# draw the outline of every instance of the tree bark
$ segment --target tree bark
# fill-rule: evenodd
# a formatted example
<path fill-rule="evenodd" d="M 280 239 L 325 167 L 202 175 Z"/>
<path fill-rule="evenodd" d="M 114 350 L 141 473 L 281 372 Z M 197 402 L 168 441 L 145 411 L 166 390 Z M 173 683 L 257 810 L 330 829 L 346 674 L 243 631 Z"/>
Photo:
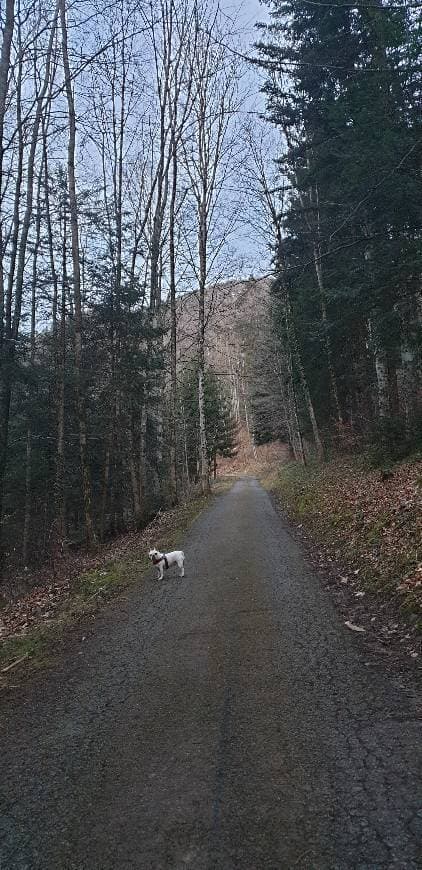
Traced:
<path fill-rule="evenodd" d="M 9 420 L 11 395 L 10 374 L 8 360 L 11 349 L 9 343 L 9 334 L 5 335 L 5 303 L 3 233 L 3 223 L 0 216 L 0 363 L 1 367 L 0 380 L 0 553 L 1 548 L 3 525 L 4 477 L 7 461 Z M 4 127 L 9 78 L 11 47 L 13 36 L 15 13 L 15 7 L 14 0 L 6 0 L 5 11 L 5 21 L 0 59 L 0 191 L 3 191 L 4 132 Z"/>
<path fill-rule="evenodd" d="M 290 303 L 288 291 L 284 286 L 284 291 L 286 314 L 286 327 L 288 338 L 288 343 L 291 349 L 293 359 L 295 359 L 297 364 L 303 393 L 312 428 L 318 458 L 322 463 L 325 459 L 325 453 L 320 434 L 312 399 L 303 365 Z M 304 458 L 303 444 L 302 437 L 300 436 L 302 443 L 301 451 Z M 297 408 L 295 414 L 297 418 Z"/>
<path fill-rule="evenodd" d="M 73 285 L 75 316 L 75 355 L 77 402 L 78 407 L 79 439 L 86 536 L 88 544 L 92 545 L 97 541 L 92 516 L 92 494 L 90 474 L 87 453 L 87 429 L 86 412 L 83 377 L 83 351 L 82 340 L 83 324 L 81 298 L 81 284 L 78 211 L 75 170 L 76 124 L 76 119 L 70 67 L 69 63 L 66 16 L 66 0 L 59 0 L 62 37 L 62 50 L 69 123 L 68 154 L 68 180 L 73 272 Z"/>
<path fill-rule="evenodd" d="M 57 538 L 59 546 L 63 549 L 67 534 L 66 525 L 65 467 L 65 377 L 66 355 L 66 303 L 68 287 L 67 262 L 67 227 L 66 198 L 63 194 L 62 210 L 62 229 L 63 233 L 62 246 L 62 279 L 60 317 L 56 357 L 56 438 L 55 499 Z M 51 263 L 54 269 L 54 253 L 52 253 L 52 239 L 50 245 L 50 253 Z"/>
<path fill-rule="evenodd" d="M 132 417 L 129 421 L 128 430 L 128 461 L 131 481 L 133 505 L 133 509 L 136 527 L 139 527 L 141 522 L 141 512 L 140 489 L 135 459 L 135 450 L 133 434 L 133 421 Z"/>
<path fill-rule="evenodd" d="M 201 490 L 204 495 L 210 491 L 206 426 L 205 403 L 205 301 L 207 266 L 207 230 L 205 208 L 205 202 L 200 206 L 199 213 L 199 305 L 198 330 L 198 393 L 199 415 L 200 457 Z"/>
<path fill-rule="evenodd" d="M 22 552 L 23 565 L 27 565 L 28 560 L 32 513 L 32 407 L 29 406 L 26 441 L 25 499 Z M 31 290 L 31 318 L 30 341 L 30 369 L 34 372 L 36 348 L 36 300 L 37 278 L 37 265 L 41 234 L 41 192 L 42 168 L 41 166 L 38 180 L 37 201 L 36 231 L 34 248 Z M 31 405 L 33 400 L 29 399 Z"/>
<path fill-rule="evenodd" d="M 390 417 L 390 396 L 387 353 L 383 347 L 375 322 L 372 319 L 369 323 L 369 332 L 373 349 L 375 370 L 376 375 L 377 393 L 378 415 L 381 421 Z"/>
<path fill-rule="evenodd" d="M 313 251 L 315 270 L 319 292 L 322 324 L 323 328 L 325 349 L 330 382 L 331 396 L 340 432 L 344 425 L 344 421 L 339 399 L 337 380 L 333 359 L 331 340 L 327 311 L 326 296 L 323 274 L 321 256 L 321 247 L 320 212 L 318 190 L 316 186 L 315 191 L 315 203 L 317 219 L 316 235 L 316 239 L 313 244 Z"/>
<path fill-rule="evenodd" d="M 12 281 L 9 282 L 9 291 L 6 306 L 6 329 L 2 336 L 3 341 L 6 340 L 2 362 L 1 406 L 0 459 L 0 535 L 2 527 L 4 478 L 7 460 L 13 365 L 20 324 L 28 237 L 33 207 L 34 172 L 36 151 L 38 143 L 39 131 L 44 105 L 44 100 L 50 81 L 51 60 L 58 16 L 59 0 L 58 0 L 52 22 L 46 54 L 43 82 L 36 99 L 35 115 L 31 133 L 27 167 L 27 180 L 25 208 L 17 257 L 17 269 L 14 289 L 15 293 L 13 316 L 12 318 Z M 3 139 L 5 104 L 7 87 L 3 80 L 3 75 L 8 75 L 8 67 L 3 69 L 2 64 L 10 63 L 10 47 L 6 43 L 5 55 L 0 57 L 0 150 L 3 151 Z M 10 23 L 7 19 L 7 41 L 10 35 Z M 0 183 L 3 167 L 1 162 L 0 167 Z M 13 255 L 16 257 L 17 238 Z"/>
<path fill-rule="evenodd" d="M 177 186 L 178 168 L 176 144 L 174 134 L 172 140 L 173 153 L 172 158 L 172 184 L 169 215 L 169 242 L 170 274 L 170 316 L 171 320 L 170 335 L 170 375 L 171 379 L 170 390 L 170 481 L 172 504 L 178 504 L 178 467 L 176 413 L 177 391 L 177 322 L 176 299 L 176 265 L 175 242 L 175 221 Z"/>

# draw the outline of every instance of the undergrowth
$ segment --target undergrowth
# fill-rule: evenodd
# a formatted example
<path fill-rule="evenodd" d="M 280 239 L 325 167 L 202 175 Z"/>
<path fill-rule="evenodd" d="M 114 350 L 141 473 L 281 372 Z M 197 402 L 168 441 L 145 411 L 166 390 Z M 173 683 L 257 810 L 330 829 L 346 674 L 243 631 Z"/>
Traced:
<path fill-rule="evenodd" d="M 0 644 L 0 684 L 5 684 L 14 667 L 24 663 L 32 668 L 41 666 L 49 661 L 66 628 L 82 616 L 94 612 L 105 602 L 121 590 L 135 584 L 143 582 L 151 566 L 146 551 L 153 545 L 168 550 L 177 546 L 185 532 L 208 504 L 210 497 L 198 497 L 164 514 L 141 532 L 123 537 L 120 542 L 116 542 L 116 556 L 110 558 L 110 550 L 105 554 L 98 553 L 92 560 L 92 565 L 63 583 L 51 584 L 51 578 L 46 578 L 45 586 L 39 586 L 17 601 L 4 608 L 0 614 L 0 627 L 3 635 Z"/>
<path fill-rule="evenodd" d="M 323 465 L 312 464 L 305 468 L 296 463 L 290 463 L 269 474 L 263 484 L 279 496 L 292 518 L 301 523 L 309 530 L 313 538 L 325 548 L 331 559 L 351 570 L 359 576 L 360 585 L 389 598 L 394 598 L 400 611 L 413 623 L 422 629 L 422 462 L 418 460 L 393 465 L 387 475 L 368 467 L 360 460 L 335 459 Z"/>

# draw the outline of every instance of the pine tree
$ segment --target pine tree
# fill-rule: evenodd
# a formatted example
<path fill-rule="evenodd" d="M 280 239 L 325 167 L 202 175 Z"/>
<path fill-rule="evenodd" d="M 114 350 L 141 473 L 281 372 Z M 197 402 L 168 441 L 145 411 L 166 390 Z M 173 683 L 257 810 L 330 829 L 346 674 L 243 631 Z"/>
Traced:
<path fill-rule="evenodd" d="M 375 4 L 321 6 L 298 0 L 269 3 L 274 22 L 264 30 L 266 40 L 259 45 L 262 63 L 268 72 L 266 88 L 269 118 L 283 133 L 286 148 L 279 161 L 280 171 L 290 179 L 291 191 L 283 218 L 283 231 L 276 262 L 288 284 L 293 318 L 307 377 L 319 419 L 328 429 L 366 431 L 373 420 L 397 413 L 416 426 L 420 378 L 418 299 L 421 269 L 420 252 L 421 205 L 415 189 L 420 128 L 417 112 L 416 26 L 409 10 Z"/>
<path fill-rule="evenodd" d="M 238 429 L 237 424 L 232 414 L 229 399 L 213 370 L 209 368 L 205 372 L 204 387 L 206 434 L 207 438 L 207 457 L 209 471 L 216 475 L 217 462 L 218 456 L 225 457 L 231 457 L 236 454 Z M 200 475 L 199 405 L 197 391 L 197 371 L 194 365 L 185 370 L 182 381 L 181 392 L 186 424 L 186 450 L 191 480 L 199 481 Z"/>

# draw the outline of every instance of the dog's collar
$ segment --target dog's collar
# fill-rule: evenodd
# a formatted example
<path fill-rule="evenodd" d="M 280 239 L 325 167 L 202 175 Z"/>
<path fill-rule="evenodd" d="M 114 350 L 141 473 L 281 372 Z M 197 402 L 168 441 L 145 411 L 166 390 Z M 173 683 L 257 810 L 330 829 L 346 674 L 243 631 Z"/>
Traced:
<path fill-rule="evenodd" d="M 165 568 L 168 569 L 169 567 L 167 558 L 164 554 L 158 558 L 155 556 L 152 557 L 152 561 L 155 566 L 159 564 L 163 560 L 165 564 Z"/>

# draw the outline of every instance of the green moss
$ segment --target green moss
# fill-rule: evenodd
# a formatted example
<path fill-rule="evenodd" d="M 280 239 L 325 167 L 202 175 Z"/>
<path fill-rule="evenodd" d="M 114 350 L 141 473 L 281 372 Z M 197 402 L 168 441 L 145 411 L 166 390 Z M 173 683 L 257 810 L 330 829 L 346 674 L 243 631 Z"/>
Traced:
<path fill-rule="evenodd" d="M 384 514 L 378 518 L 366 528 L 365 533 L 365 537 L 366 541 L 370 544 L 374 544 L 378 543 L 382 540 L 382 536 L 384 531 L 389 523 L 389 518 L 388 514 Z"/>
<path fill-rule="evenodd" d="M 114 562 L 106 565 L 101 568 L 84 573 L 79 578 L 76 585 L 76 590 L 84 599 L 88 599 L 93 596 L 103 593 L 105 594 L 115 588 L 117 588 L 123 584 L 126 576 L 129 572 L 129 566 L 122 562 Z"/>
<path fill-rule="evenodd" d="M 27 634 L 13 637 L 5 640 L 0 647 L 0 666 L 5 667 L 20 659 L 31 660 L 35 659 L 40 660 L 45 656 L 47 645 L 47 632 L 44 630 L 33 630 Z"/>

